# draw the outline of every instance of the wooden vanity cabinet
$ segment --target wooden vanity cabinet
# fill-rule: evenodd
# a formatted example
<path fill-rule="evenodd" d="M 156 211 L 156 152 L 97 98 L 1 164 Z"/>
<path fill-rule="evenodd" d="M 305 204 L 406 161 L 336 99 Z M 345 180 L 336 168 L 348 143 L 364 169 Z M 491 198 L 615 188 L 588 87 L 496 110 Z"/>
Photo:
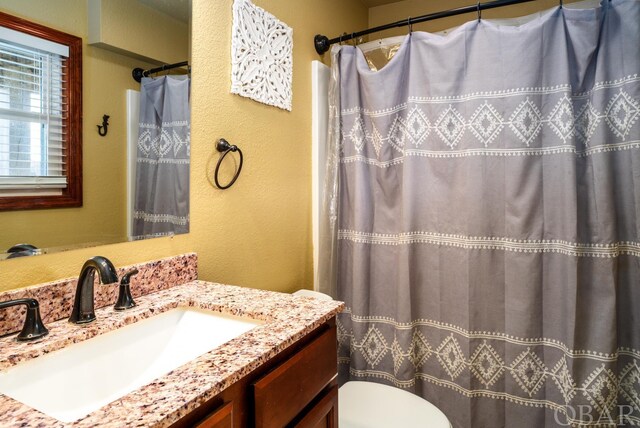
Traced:
<path fill-rule="evenodd" d="M 331 319 L 271 359 L 246 376 L 175 423 L 173 427 L 228 428 L 270 428 L 293 427 L 306 428 L 337 427 L 338 388 L 337 383 L 337 343 L 335 319 Z"/>

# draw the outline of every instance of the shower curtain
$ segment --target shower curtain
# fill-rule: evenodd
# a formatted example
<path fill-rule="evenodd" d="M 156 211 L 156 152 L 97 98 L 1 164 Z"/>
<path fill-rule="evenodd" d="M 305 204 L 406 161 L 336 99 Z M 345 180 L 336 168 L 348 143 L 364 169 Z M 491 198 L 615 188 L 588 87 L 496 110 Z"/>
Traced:
<path fill-rule="evenodd" d="M 640 426 L 640 2 L 629 0 L 604 0 L 600 7 L 583 10 L 556 8 L 514 28 L 476 19 L 443 36 L 419 32 L 408 35 L 391 61 L 379 71 L 370 71 L 361 51 L 352 46 L 334 46 L 330 106 L 330 155 L 325 188 L 321 289 L 346 302 L 347 308 L 338 318 L 340 380 L 367 380 L 391 385 L 417 393 L 442 409 L 455 427 Z"/>
<path fill-rule="evenodd" d="M 155 79 L 143 78 L 141 84 L 138 154 L 136 166 L 136 180 L 133 235 L 136 239 L 185 233 L 189 232 L 189 180 L 190 158 L 190 118 L 189 97 L 190 79 L 186 76 L 163 76 Z"/>

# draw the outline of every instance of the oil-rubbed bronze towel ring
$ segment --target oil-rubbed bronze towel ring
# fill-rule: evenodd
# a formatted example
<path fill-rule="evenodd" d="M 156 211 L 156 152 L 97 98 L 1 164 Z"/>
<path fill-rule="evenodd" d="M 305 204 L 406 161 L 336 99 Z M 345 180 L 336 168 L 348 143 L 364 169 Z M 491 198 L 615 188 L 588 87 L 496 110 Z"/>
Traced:
<path fill-rule="evenodd" d="M 216 145 L 216 149 L 222 154 L 217 163 L 214 174 L 214 179 L 216 186 L 220 189 L 226 189 L 232 186 L 235 182 L 239 176 L 243 165 L 243 156 L 242 152 L 238 147 L 227 142 L 224 138 L 220 138 Z M 239 165 L 237 170 L 233 178 L 228 184 L 223 186 L 219 182 L 218 178 L 219 168 L 222 162 L 226 155 L 230 152 L 237 152 L 239 153 L 240 157 Z"/>

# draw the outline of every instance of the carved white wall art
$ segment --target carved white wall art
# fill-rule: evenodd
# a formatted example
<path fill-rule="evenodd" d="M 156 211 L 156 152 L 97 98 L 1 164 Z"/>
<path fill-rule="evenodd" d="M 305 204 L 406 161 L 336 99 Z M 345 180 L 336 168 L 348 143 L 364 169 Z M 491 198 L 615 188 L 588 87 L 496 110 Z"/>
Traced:
<path fill-rule="evenodd" d="M 233 6 L 232 47 L 232 81 L 231 92 L 260 102 L 291 111 L 292 85 L 292 50 L 293 46 L 292 37 L 293 30 L 274 16 L 263 9 L 254 5 L 248 0 L 235 0 Z"/>

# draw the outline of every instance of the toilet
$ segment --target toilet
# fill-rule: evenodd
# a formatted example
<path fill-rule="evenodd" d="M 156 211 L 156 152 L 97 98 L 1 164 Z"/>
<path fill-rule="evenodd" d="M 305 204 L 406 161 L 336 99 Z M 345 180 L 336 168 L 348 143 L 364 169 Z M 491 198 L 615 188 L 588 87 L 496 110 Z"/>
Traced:
<path fill-rule="evenodd" d="M 435 406 L 429 402 L 409 392 L 393 387 L 372 382 L 354 381 L 349 381 L 339 388 L 339 403 L 338 407 L 339 419 L 339 427 L 344 428 L 386 428 L 390 427 L 407 428 L 450 428 L 451 424 L 443 413 Z"/>
<path fill-rule="evenodd" d="M 407 428 L 451 428 L 451 425 L 444 413 L 431 403 L 409 392 L 393 387 L 372 382 L 354 381 L 349 381 L 339 388 L 338 401 L 339 424 L 340 428 L 386 428 L 390 427 Z M 329 295 L 309 290 L 298 290 L 292 294 L 302 297 L 312 297 L 324 300 L 333 300 Z"/>

